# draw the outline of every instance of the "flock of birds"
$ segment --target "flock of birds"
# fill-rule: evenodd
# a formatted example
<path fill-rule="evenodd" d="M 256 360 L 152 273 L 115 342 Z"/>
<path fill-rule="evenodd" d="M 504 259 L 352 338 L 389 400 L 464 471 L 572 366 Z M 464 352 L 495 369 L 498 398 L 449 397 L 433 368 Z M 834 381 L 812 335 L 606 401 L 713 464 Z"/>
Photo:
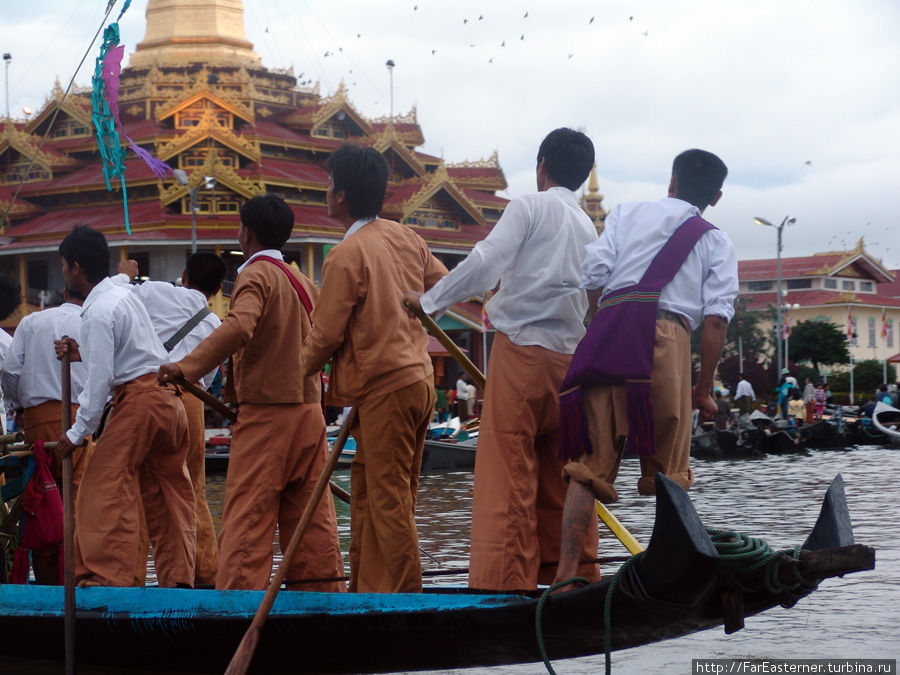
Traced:
<path fill-rule="evenodd" d="M 495 47 L 502 48 L 526 41 L 526 32 L 522 31 L 517 38 L 510 38 L 509 43 L 505 37 L 496 42 L 490 43 Z M 321 58 L 326 59 L 333 58 L 345 52 L 341 45 L 327 50 L 322 54 Z M 462 17 L 461 22 L 463 26 L 473 25 L 487 20 L 484 14 L 479 14 L 477 18 Z M 298 78 L 298 85 L 307 86 L 315 83 L 312 78 L 303 79 L 303 73 Z M 597 18 L 595 14 L 586 19 L 587 25 L 593 25 Z M 430 48 L 430 56 L 437 56 L 440 51 L 436 48 Z M 529 17 L 529 11 L 525 10 L 522 16 L 522 21 L 527 21 Z M 468 48 L 474 48 L 480 46 L 477 42 L 468 42 Z M 575 57 L 575 53 L 566 51 L 568 61 Z M 495 55 L 491 55 L 486 59 L 488 64 L 493 64 Z M 627 18 L 628 23 L 633 24 L 636 18 L 632 15 Z M 419 5 L 415 3 L 412 7 L 413 12 L 419 12 Z M 644 29 L 641 33 L 644 37 L 648 37 L 649 31 Z M 360 40 L 364 34 L 357 32 L 355 37 Z M 354 71 L 350 70 L 346 74 L 352 75 Z M 265 32 L 269 33 L 269 28 L 265 27 Z M 351 82 L 352 87 L 357 82 Z"/>

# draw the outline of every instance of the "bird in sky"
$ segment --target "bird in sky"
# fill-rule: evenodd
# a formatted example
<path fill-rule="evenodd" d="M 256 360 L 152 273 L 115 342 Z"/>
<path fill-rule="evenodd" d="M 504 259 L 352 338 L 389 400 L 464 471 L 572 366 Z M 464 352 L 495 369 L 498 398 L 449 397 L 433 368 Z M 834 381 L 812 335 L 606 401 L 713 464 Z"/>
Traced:
<path fill-rule="evenodd" d="M 490 58 L 488 62 L 491 63 L 493 63 L 493 58 Z"/>
<path fill-rule="evenodd" d="M 523 33 L 520 37 L 520 41 L 521 40 L 523 41 L 525 36 L 524 35 Z"/>
<path fill-rule="evenodd" d="M 468 19 L 463 19 L 463 23 L 466 24 L 468 23 Z"/>
<path fill-rule="evenodd" d="M 358 33 L 357 35 L 357 39 L 361 38 L 361 33 Z"/>
<path fill-rule="evenodd" d="M 629 22 L 633 21 L 634 17 L 632 16 L 629 17 Z"/>
<path fill-rule="evenodd" d="M 478 20 L 481 21 L 482 21 L 484 17 L 482 16 L 484 15 L 479 15 Z"/>
<path fill-rule="evenodd" d="M 592 16 L 589 21 L 589 24 L 592 24 L 594 22 L 595 18 L 596 17 Z"/>
<path fill-rule="evenodd" d="M 812 161 L 810 160 L 806 160 L 805 163 L 805 165 L 810 166 L 812 163 Z"/>
<path fill-rule="evenodd" d="M 431 55 L 435 55 L 436 53 L 436 49 L 432 49 L 431 53 L 433 54 Z"/>
<path fill-rule="evenodd" d="M 418 8 L 418 5 L 414 5 L 413 9 L 415 12 Z"/>
<path fill-rule="evenodd" d="M 522 18 L 528 18 L 529 14 L 527 10 Z"/>
<path fill-rule="evenodd" d="M 573 58 L 573 54 L 571 53 L 568 54 L 568 59 L 572 59 Z"/>
<path fill-rule="evenodd" d="M 645 31 L 642 33 L 644 37 L 648 36 L 648 31 Z"/>
<path fill-rule="evenodd" d="M 506 40 L 502 41 L 500 46 L 503 47 L 505 47 L 505 41 Z"/>

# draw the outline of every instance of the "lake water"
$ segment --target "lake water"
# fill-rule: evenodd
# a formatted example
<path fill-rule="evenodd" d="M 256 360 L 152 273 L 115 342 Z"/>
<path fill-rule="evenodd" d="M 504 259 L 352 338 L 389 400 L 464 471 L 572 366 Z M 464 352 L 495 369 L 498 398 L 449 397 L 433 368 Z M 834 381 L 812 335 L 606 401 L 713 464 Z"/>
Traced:
<path fill-rule="evenodd" d="M 817 591 L 790 609 L 777 608 L 747 619 L 745 629 L 728 637 L 720 627 L 686 637 L 613 653 L 613 673 L 690 673 L 692 658 L 899 658 L 900 654 L 900 492 L 900 448 L 864 446 L 846 450 L 813 450 L 801 455 L 764 457 L 756 460 L 711 462 L 693 461 L 697 481 L 690 493 L 699 514 L 708 527 L 726 528 L 765 538 L 773 548 L 786 548 L 803 542 L 815 521 L 826 489 L 836 473 L 843 475 L 856 541 L 876 548 L 876 570 L 824 581 Z M 417 515 L 421 547 L 441 563 L 437 564 L 423 555 L 424 570 L 467 567 L 472 483 L 471 472 L 426 475 L 421 479 Z M 645 546 L 649 540 L 654 518 L 654 500 L 636 494 L 638 461 L 626 457 L 617 484 L 621 500 L 610 509 Z M 604 672 L 602 655 L 552 662 L 560 675 Z M 496 675 L 500 673 L 526 674 L 546 672 L 541 663 L 513 666 L 457 670 L 452 673 Z M 208 491 L 216 525 L 220 523 L 225 475 L 210 476 Z M 627 552 L 607 531 L 601 530 L 600 556 L 623 555 Z M 339 530 L 344 551 L 349 541 L 349 508 L 338 501 Z M 465 584 L 466 576 L 440 577 L 426 583 Z M 335 473 L 335 481 L 349 490 L 349 471 Z"/>

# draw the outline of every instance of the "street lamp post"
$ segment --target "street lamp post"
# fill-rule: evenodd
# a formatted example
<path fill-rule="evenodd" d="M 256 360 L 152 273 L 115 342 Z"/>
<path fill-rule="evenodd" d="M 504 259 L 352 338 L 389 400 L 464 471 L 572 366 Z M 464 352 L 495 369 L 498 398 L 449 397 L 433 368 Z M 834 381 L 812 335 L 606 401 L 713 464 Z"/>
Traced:
<path fill-rule="evenodd" d="M 204 182 L 194 187 L 189 189 L 190 208 L 191 216 L 191 253 L 197 253 L 196 218 L 197 211 L 196 202 L 197 191 L 202 187 L 207 190 L 214 189 L 216 185 L 216 179 L 212 176 L 204 176 Z M 184 186 L 188 186 L 188 177 L 186 172 L 182 169 L 175 169 L 173 172 L 177 182 Z"/>
<path fill-rule="evenodd" d="M 778 376 L 782 367 L 782 336 L 781 331 L 783 330 L 781 309 L 782 301 L 781 253 L 782 249 L 782 234 L 784 227 L 795 223 L 797 219 L 785 216 L 780 225 L 776 226 L 762 217 L 755 217 L 754 220 L 757 224 L 775 228 L 777 232 L 777 268 L 776 272 L 777 276 L 776 287 L 776 363 L 779 369 Z"/>

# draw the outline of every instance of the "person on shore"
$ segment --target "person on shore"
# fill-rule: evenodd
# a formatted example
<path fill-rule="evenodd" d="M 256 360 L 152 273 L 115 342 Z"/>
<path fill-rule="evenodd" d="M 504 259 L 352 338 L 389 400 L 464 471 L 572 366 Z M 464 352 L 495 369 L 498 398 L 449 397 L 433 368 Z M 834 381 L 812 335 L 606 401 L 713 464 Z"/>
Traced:
<path fill-rule="evenodd" d="M 344 239 L 331 250 L 324 263 L 320 301 L 314 313 L 314 326 L 305 343 L 308 356 L 304 364 L 306 375 L 317 374 L 330 358 L 333 364 L 329 400 L 356 407 L 357 417 L 351 431 L 358 444 L 351 468 L 351 495 L 350 590 L 362 592 L 417 592 L 422 590 L 421 563 L 414 515 L 425 436 L 435 404 L 433 368 L 427 352 L 428 336 L 418 320 L 406 312 L 401 302 L 404 289 L 426 290 L 448 272 L 442 263 L 431 254 L 425 241 L 406 226 L 377 217 L 385 196 L 389 168 L 383 155 L 373 149 L 346 144 L 333 153 L 326 164 L 329 175 L 327 194 L 328 213 L 346 228 Z"/>
<path fill-rule="evenodd" d="M 683 152 L 675 158 L 667 198 L 660 201 L 621 204 L 611 212 L 599 241 L 587 247 L 581 284 L 598 303 L 598 309 L 565 377 L 561 399 L 561 427 L 566 430 L 560 451 L 569 459 L 563 470 L 569 484 L 562 521 L 562 545 L 556 582 L 575 576 L 584 541 L 597 532 L 592 519 L 594 499 L 608 504 L 619 499 L 614 484 L 626 445 L 640 455 L 641 471 L 637 492 L 648 496 L 656 492 L 655 475 L 659 471 L 688 490 L 695 479 L 689 464 L 692 403 L 707 419 L 718 412 L 712 394 L 713 379 L 738 291 L 737 262 L 733 246 L 725 234 L 700 217 L 707 207 L 717 204 L 728 168 L 715 154 L 696 149 Z M 691 388 L 690 332 L 702 324 L 701 363 L 695 387 Z"/>
<path fill-rule="evenodd" d="M 736 388 L 735 396 L 735 400 L 738 405 L 740 415 L 749 414 L 752 409 L 753 403 L 756 399 L 755 392 L 750 382 L 745 377 L 744 373 L 741 373 L 739 382 Z"/>
<path fill-rule="evenodd" d="M 467 415 L 470 420 L 473 416 L 474 417 L 476 401 L 477 391 L 473 383 L 470 380 L 467 384 Z"/>
<path fill-rule="evenodd" d="M 816 384 L 815 395 L 815 418 L 819 420 L 822 419 L 826 404 L 827 396 L 823 383 Z"/>
<path fill-rule="evenodd" d="M 222 323 L 219 318 L 208 309 L 209 299 L 219 291 L 227 270 L 222 257 L 210 252 L 196 252 L 188 258 L 186 269 L 182 273 L 182 285 L 178 286 L 165 281 L 146 281 L 132 288 L 150 314 L 156 333 L 169 355 L 169 359 L 176 361 L 186 355 Z M 205 454 L 205 418 L 203 401 L 188 393 L 184 393 L 181 398 L 188 420 L 190 446 L 187 459 L 187 466 L 194 492 L 197 528 L 194 587 L 214 586 L 218 562 L 218 553 L 215 530 L 206 495 Z M 138 274 L 138 263 L 133 260 L 119 262 L 117 280 L 130 284 Z M 194 383 L 205 391 L 210 387 L 218 369 L 218 365 Z M 146 541 L 141 545 L 146 550 Z"/>
<path fill-rule="evenodd" d="M 311 328 L 309 312 L 317 294 L 313 282 L 285 264 L 281 249 L 291 235 L 294 223 L 293 211 L 279 196 L 265 195 L 249 199 L 240 209 L 241 224 L 237 236 L 245 261 L 239 269 L 228 314 L 221 325 L 179 362 L 163 364 L 158 373 L 164 383 L 181 374 L 193 383 L 231 355 L 233 360 L 234 389 L 239 407 L 237 421 L 233 428 L 222 527 L 219 537 L 219 562 L 216 589 L 266 589 L 271 575 L 276 526 L 282 548 L 286 547 L 327 461 L 325 421 L 321 405 L 321 382 L 318 369 L 305 374 L 307 356 L 302 343 Z M 338 592 L 345 589 L 339 581 L 302 583 L 304 579 L 334 578 L 344 576 L 334 504 L 328 493 L 321 497 L 302 543 L 287 572 L 288 589 Z"/>
<path fill-rule="evenodd" d="M 461 423 L 466 421 L 468 418 L 468 377 L 465 373 L 461 373 L 458 378 L 456 384 L 456 406 L 457 415 Z"/>
<path fill-rule="evenodd" d="M 803 400 L 800 390 L 796 388 L 792 388 L 788 405 L 788 418 L 793 425 L 799 426 L 804 422 L 806 414 L 807 407 Z"/>
<path fill-rule="evenodd" d="M 9 405 L 23 411 L 25 443 L 30 445 L 39 440 L 52 441 L 62 435 L 62 385 L 60 364 L 55 357 L 54 342 L 67 334 L 79 342 L 80 334 L 82 296 L 72 296 L 65 289 L 62 304 L 29 314 L 21 319 L 0 370 L 0 384 Z M 31 558 L 36 584 L 60 585 L 59 545 L 31 550 Z M 93 445 L 89 440 L 73 452 L 73 495 L 76 500 L 82 476 Z M 86 379 L 83 363 L 72 363 L 71 368 L 71 411 L 74 420 L 78 408 L 77 401 Z M 62 468 L 60 462 L 53 456 L 50 467 L 58 486 L 62 486 Z"/>
<path fill-rule="evenodd" d="M 500 285 L 500 289 L 486 305 L 487 315 L 497 331 L 491 354 L 491 366 L 485 388 L 475 469 L 469 587 L 503 591 L 531 590 L 553 578 L 555 568 L 541 564 L 558 560 L 560 527 L 565 491 L 558 451 L 558 391 L 578 340 L 585 334 L 583 321 L 588 304 L 585 292 L 578 287 L 586 245 L 597 239 L 595 226 L 579 205 L 576 191 L 588 177 L 594 161 L 594 146 L 585 134 L 561 127 L 548 134 L 537 151 L 536 177 L 538 192 L 512 200 L 488 236 L 444 279 L 426 294 L 407 293 L 407 299 L 434 315 L 457 302 Z M 596 557 L 598 531 L 595 524 L 582 549 L 584 559 Z M 584 564 L 578 574 L 592 580 L 598 579 L 597 566 Z"/>
<path fill-rule="evenodd" d="M 815 416 L 815 387 L 809 377 L 806 377 L 802 397 L 805 407 L 805 415 L 804 419 L 807 424 L 812 424 Z"/>
<path fill-rule="evenodd" d="M 135 561 L 138 554 L 142 503 L 147 516 L 147 527 L 153 547 L 159 586 L 192 588 L 194 577 L 195 533 L 194 495 L 185 462 L 189 445 L 187 419 L 176 389 L 159 385 L 155 373 L 167 356 L 144 305 L 131 290 L 107 276 L 111 255 L 104 235 L 86 226 L 77 226 L 60 243 L 62 275 L 71 296 L 85 297 L 81 313 L 80 345 L 70 335 L 54 341 L 58 358 L 68 352 L 73 361 L 83 360 L 86 376 L 74 424 L 59 437 L 56 453 L 61 459 L 70 455 L 98 427 L 108 398 L 112 396 L 112 411 L 86 465 L 75 507 L 76 533 L 75 567 L 76 581 L 82 585 L 126 586 L 134 584 Z"/>

